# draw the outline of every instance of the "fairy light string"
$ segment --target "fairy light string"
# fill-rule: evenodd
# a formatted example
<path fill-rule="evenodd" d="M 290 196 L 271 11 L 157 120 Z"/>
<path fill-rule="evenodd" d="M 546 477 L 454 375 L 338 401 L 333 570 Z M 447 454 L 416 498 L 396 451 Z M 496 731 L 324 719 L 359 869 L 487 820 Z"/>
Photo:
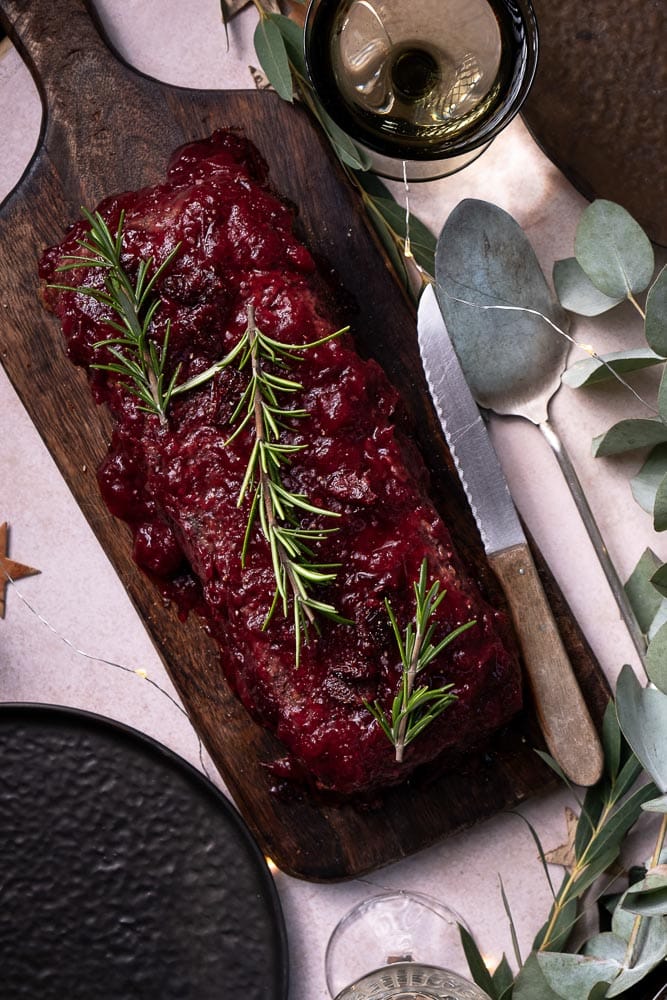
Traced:
<path fill-rule="evenodd" d="M 7 571 L 3 569 L 3 575 L 7 583 L 13 590 L 19 600 L 28 611 L 59 640 L 78 656 L 135 676 L 149 685 L 156 690 L 165 698 L 190 722 L 189 716 L 182 706 L 171 694 L 149 675 L 146 669 L 139 667 L 132 667 L 116 661 L 87 651 L 81 648 L 40 613 L 25 596 Z M 204 747 L 200 736 L 195 732 L 198 745 L 198 754 L 200 766 L 204 774 L 209 780 L 213 780 L 204 758 Z"/>

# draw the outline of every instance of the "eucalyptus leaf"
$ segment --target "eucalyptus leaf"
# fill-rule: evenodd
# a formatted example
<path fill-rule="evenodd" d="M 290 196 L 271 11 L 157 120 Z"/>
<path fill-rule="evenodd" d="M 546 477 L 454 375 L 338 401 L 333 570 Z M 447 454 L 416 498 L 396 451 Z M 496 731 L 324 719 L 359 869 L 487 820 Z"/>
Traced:
<path fill-rule="evenodd" d="M 620 421 L 614 425 L 605 433 L 595 438 L 593 442 L 593 454 L 597 457 L 614 455 L 659 444 L 667 441 L 667 425 L 661 419 L 641 418 L 629 418 Z"/>
<path fill-rule="evenodd" d="M 639 936 L 639 945 L 636 950 L 634 962 L 631 967 L 625 967 L 614 981 L 607 993 L 607 997 L 619 996 L 646 977 L 667 955 L 667 918 L 660 916 L 648 918 L 645 922 L 644 933 Z"/>
<path fill-rule="evenodd" d="M 568 318 L 552 295 L 529 241 L 516 221 L 499 207 L 481 200 L 465 199 L 451 212 L 438 239 L 436 253 L 436 292 L 447 326 L 473 394 L 480 405 L 499 413 L 513 413 L 521 407 L 538 423 L 546 417 L 546 400 L 558 389 L 570 344 L 554 327 L 562 331 L 567 329 Z M 539 403 L 530 404 L 541 394 L 545 398 Z"/>
<path fill-rule="evenodd" d="M 304 51 L 304 35 L 302 27 L 286 15 L 279 14 L 271 14 L 270 18 L 276 25 L 281 33 L 287 54 L 292 66 L 305 81 L 308 77 Z"/>
<path fill-rule="evenodd" d="M 667 475 L 665 475 L 657 486 L 653 510 L 653 524 L 654 528 L 657 532 L 661 532 L 667 529 Z"/>
<path fill-rule="evenodd" d="M 283 36 L 273 17 L 261 16 L 256 28 L 253 41 L 256 54 L 262 68 L 270 83 L 282 99 L 293 102 L 293 84 L 288 55 Z"/>
<path fill-rule="evenodd" d="M 667 366 L 663 370 L 657 396 L 657 408 L 659 413 L 663 418 L 667 417 Z"/>
<path fill-rule="evenodd" d="M 575 257 L 555 261 L 553 272 L 553 281 L 558 298 L 562 306 L 569 311 L 586 316 L 597 316 L 609 310 L 624 300 L 625 296 L 613 297 L 604 294 L 593 284 Z"/>
<path fill-rule="evenodd" d="M 655 265 L 653 248 L 645 232 L 626 210 L 616 203 L 601 199 L 591 203 L 581 215 L 575 237 L 575 256 L 584 271 L 594 285 L 605 294 L 613 298 L 622 298 L 642 292 L 650 283 Z"/>
<path fill-rule="evenodd" d="M 575 896 L 571 896 L 568 900 L 558 906 L 558 910 L 555 919 L 552 924 L 553 906 L 550 912 L 548 920 L 539 931 L 534 940 L 533 945 L 534 950 L 541 949 L 545 941 L 546 931 L 550 926 L 548 945 L 544 950 L 559 951 L 565 948 L 578 918 L 578 904 Z M 566 875 L 562 881 L 561 894 L 570 877 Z"/>
<path fill-rule="evenodd" d="M 634 500 L 648 513 L 652 513 L 659 484 L 667 473 L 667 443 L 662 443 L 653 448 L 639 471 L 632 479 L 630 484 Z M 643 630 L 647 630 L 648 624 Z"/>
<path fill-rule="evenodd" d="M 614 961 L 621 965 L 623 964 L 626 954 L 628 942 L 611 932 L 604 932 L 596 935 L 587 941 L 583 951 L 587 956 Z"/>
<path fill-rule="evenodd" d="M 646 657 L 646 671 L 650 681 L 667 697 L 667 622 L 657 632 L 648 646 Z M 663 735 L 667 741 L 667 729 Z"/>
<path fill-rule="evenodd" d="M 667 916 L 667 865 L 660 865 L 648 871 L 644 879 L 638 883 L 633 884 L 629 890 L 624 895 L 622 904 L 625 909 L 632 913 L 647 916 Z"/>
<path fill-rule="evenodd" d="M 465 927 L 459 923 L 459 933 L 463 950 L 471 976 L 476 984 L 493 998 L 497 997 L 498 993 L 494 986 L 493 980 L 476 943 L 474 939 Z"/>
<path fill-rule="evenodd" d="M 645 319 L 645 334 L 647 342 L 658 353 L 667 357 L 667 266 L 662 268 L 649 290 L 646 302 Z"/>
<path fill-rule="evenodd" d="M 667 623 L 667 599 L 663 598 L 659 609 L 649 628 L 648 637 L 649 643 L 653 640 L 662 626 Z"/>
<path fill-rule="evenodd" d="M 616 714 L 614 702 L 610 699 L 605 710 L 602 725 L 602 741 L 604 753 L 605 771 L 610 781 L 614 781 L 618 774 L 621 762 L 622 736 Z M 584 810 L 586 805 L 584 800 Z"/>
<path fill-rule="evenodd" d="M 334 121 L 316 98 L 314 102 L 318 117 L 340 160 L 355 171 L 367 171 L 371 165 L 370 158 L 366 152 L 358 147 L 354 142 Z"/>
<path fill-rule="evenodd" d="M 495 991 L 495 995 L 499 1000 L 511 993 L 514 980 L 514 974 L 504 953 L 501 960 L 492 976 L 492 981 Z"/>
<path fill-rule="evenodd" d="M 667 597 L 667 563 L 663 563 L 653 575 L 651 578 L 651 582 L 656 589 L 664 596 Z"/>
<path fill-rule="evenodd" d="M 652 799 L 644 803 L 642 807 L 646 812 L 667 813 L 667 794 L 654 799 Z"/>
<path fill-rule="evenodd" d="M 573 883 L 571 889 L 573 895 L 579 896 L 588 888 L 608 869 L 618 856 L 620 851 L 618 844 L 613 844 L 596 853 L 595 858 L 585 867 L 581 873 Z"/>
<path fill-rule="evenodd" d="M 598 983 L 611 983 L 620 971 L 619 963 L 613 960 L 574 954 L 544 952 L 537 955 L 540 967 L 549 986 L 562 1000 L 588 1000 L 590 992 Z"/>
<path fill-rule="evenodd" d="M 616 700 L 619 723 L 626 739 L 647 772 L 663 794 L 667 791 L 667 740 L 664 736 L 667 732 L 667 696 L 661 691 L 642 686 L 631 667 L 626 665 L 621 669 L 616 688 Z"/>
<path fill-rule="evenodd" d="M 519 971 L 516 978 L 511 1000 L 561 1000 L 560 996 L 552 990 L 545 978 L 537 958 L 537 953 L 533 951 Z"/>
<path fill-rule="evenodd" d="M 658 592 L 652 582 L 652 577 L 661 565 L 660 559 L 650 548 L 646 548 L 635 567 L 625 586 L 626 593 L 642 633 L 647 633 L 663 605 L 667 602 Z M 664 448 L 667 446 L 658 446 Z"/>
<path fill-rule="evenodd" d="M 589 867 L 592 862 L 597 864 L 599 858 L 607 858 L 610 851 L 615 850 L 619 852 L 624 837 L 640 816 L 642 804 L 654 796 L 655 792 L 654 786 L 649 783 L 634 790 L 618 808 L 611 815 L 600 830 L 594 845 L 589 854 Z M 611 862 L 604 865 L 606 869 Z"/>
<path fill-rule="evenodd" d="M 664 359 L 646 348 L 637 348 L 593 357 L 585 358 L 574 363 L 563 373 L 562 382 L 571 388 L 578 388 L 591 386 L 614 378 L 614 373 L 621 374 L 626 374 L 664 363 Z"/>
<path fill-rule="evenodd" d="M 410 247 L 417 263 L 429 273 L 433 275 L 436 239 L 424 224 L 413 215 L 410 215 Z M 382 198 L 374 197 L 374 203 L 377 209 L 390 227 L 404 239 L 406 235 L 406 226 L 405 209 L 395 201 L 390 198 Z"/>

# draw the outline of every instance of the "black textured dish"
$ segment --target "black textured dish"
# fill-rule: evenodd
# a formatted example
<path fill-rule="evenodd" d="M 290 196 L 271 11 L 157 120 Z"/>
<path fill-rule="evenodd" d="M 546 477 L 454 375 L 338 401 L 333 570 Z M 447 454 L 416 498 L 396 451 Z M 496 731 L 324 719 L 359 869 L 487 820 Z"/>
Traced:
<path fill-rule="evenodd" d="M 274 883 L 259 849 L 234 809 L 212 784 L 166 748 L 128 728 L 90 714 L 46 706 L 0 705 L 0 994 L 4 1000 L 222 1000 L 285 1000 L 287 993 L 287 952 L 283 919 Z"/>

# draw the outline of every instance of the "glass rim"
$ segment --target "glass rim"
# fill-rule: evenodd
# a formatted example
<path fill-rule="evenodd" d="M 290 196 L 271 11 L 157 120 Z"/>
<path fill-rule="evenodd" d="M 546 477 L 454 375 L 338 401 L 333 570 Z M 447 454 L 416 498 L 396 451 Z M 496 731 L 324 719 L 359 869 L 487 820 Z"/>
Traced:
<path fill-rule="evenodd" d="M 539 48 L 538 26 L 531 0 L 485 0 L 494 9 L 502 8 L 510 15 L 519 15 L 523 26 L 523 39 L 512 76 L 498 107 L 471 137 L 446 138 L 440 141 L 430 140 L 427 146 L 397 136 L 391 139 L 379 138 L 371 131 L 363 129 L 345 103 L 333 97 L 338 91 L 333 80 L 326 80 L 316 66 L 313 48 L 315 22 L 322 9 L 333 9 L 341 0 L 310 0 L 304 26 L 304 57 L 309 79 L 323 107 L 337 125 L 359 146 L 388 160 L 422 162 L 440 161 L 465 155 L 488 145 L 518 114 L 531 88 L 537 68 Z"/>

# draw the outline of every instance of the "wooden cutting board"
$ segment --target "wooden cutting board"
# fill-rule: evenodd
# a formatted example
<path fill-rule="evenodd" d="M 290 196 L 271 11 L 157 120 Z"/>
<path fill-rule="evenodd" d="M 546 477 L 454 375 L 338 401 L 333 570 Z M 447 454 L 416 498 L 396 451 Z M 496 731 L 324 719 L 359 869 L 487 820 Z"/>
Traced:
<path fill-rule="evenodd" d="M 102 460 L 111 429 L 107 414 L 92 403 L 84 375 L 66 360 L 57 323 L 39 306 L 36 264 L 43 246 L 56 242 L 82 205 L 93 207 L 106 194 L 157 182 L 174 147 L 222 127 L 241 127 L 268 160 L 275 189 L 298 206 L 297 231 L 340 284 L 341 311 L 352 324 L 361 353 L 376 356 L 402 393 L 408 421 L 432 471 L 435 498 L 471 571 L 494 601 L 502 603 L 432 410 L 418 355 L 414 311 L 401 292 L 367 224 L 360 205 L 307 114 L 267 92 L 209 92 L 178 89 L 141 76 L 119 60 L 104 43 L 84 0 L 0 0 L 4 24 L 35 76 L 46 110 L 39 148 L 19 186 L 0 208 L 0 301 L 2 305 L 0 356 L 16 389 L 127 590 L 166 665 L 195 726 L 263 851 L 288 873 L 311 880 L 345 879 L 395 860 L 518 802 L 550 785 L 550 774 L 532 749 L 542 745 L 531 706 L 483 753 L 468 756 L 451 774 L 425 773 L 390 793 L 375 807 L 321 804 L 304 795 L 275 795 L 266 765 L 280 749 L 272 737 L 252 722 L 224 685 L 215 648 L 194 618 L 183 624 L 132 563 L 129 531 L 106 512 L 91 471 Z M 599 720 L 609 695 L 604 680 L 550 575 L 542 564 L 546 587 L 593 715 Z"/>

